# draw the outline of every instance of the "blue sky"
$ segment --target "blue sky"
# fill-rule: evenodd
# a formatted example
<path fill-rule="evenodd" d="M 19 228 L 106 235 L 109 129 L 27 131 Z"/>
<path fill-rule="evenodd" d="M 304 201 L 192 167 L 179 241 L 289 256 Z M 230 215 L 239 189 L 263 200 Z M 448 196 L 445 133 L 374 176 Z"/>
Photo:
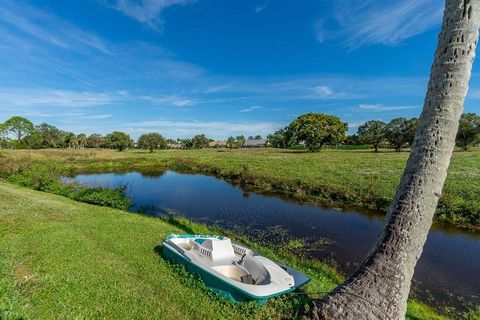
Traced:
<path fill-rule="evenodd" d="M 305 0 L 299 1 L 277 0 L 102 0 L 63 1 L 48 0 L 1 0 L 0 5 L 0 122 L 14 115 L 22 115 L 37 123 L 46 122 L 77 133 L 107 133 L 118 128 L 137 138 L 141 133 L 157 131 L 170 138 L 187 137 L 202 132 L 216 139 L 239 134 L 267 134 L 287 124 L 297 116 L 309 112 L 334 114 L 350 124 L 350 134 L 365 120 L 418 116 L 422 105 L 442 14 L 443 2 L 438 0 Z M 465 110 L 480 113 L 480 71 L 475 63 Z"/>

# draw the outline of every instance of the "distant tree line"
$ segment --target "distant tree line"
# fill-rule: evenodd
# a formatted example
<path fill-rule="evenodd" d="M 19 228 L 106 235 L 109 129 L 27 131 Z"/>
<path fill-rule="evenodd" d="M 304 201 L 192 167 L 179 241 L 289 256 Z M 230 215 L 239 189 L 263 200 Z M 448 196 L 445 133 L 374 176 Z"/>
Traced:
<path fill-rule="evenodd" d="M 387 123 L 379 120 L 370 120 L 359 127 L 356 134 L 347 136 L 348 124 L 342 121 L 336 116 L 325 114 L 308 113 L 300 116 L 294 120 L 287 126 L 267 136 L 267 143 L 270 147 L 287 149 L 300 147 L 312 151 L 319 151 L 324 145 L 347 145 L 356 146 L 369 145 L 377 152 L 381 146 L 391 148 L 398 152 L 412 144 L 418 125 L 418 119 L 396 118 Z M 203 134 L 198 134 L 190 139 L 166 139 L 160 134 L 155 132 L 142 134 L 135 143 L 128 134 L 120 131 L 114 131 L 106 135 L 96 134 L 87 135 L 83 133 L 77 134 L 61 130 L 54 126 L 46 123 L 35 125 L 29 120 L 23 117 L 15 116 L 0 124 L 0 148 L 12 148 L 16 149 L 65 148 L 77 149 L 92 148 L 106 148 L 121 151 L 134 147 L 151 151 L 163 149 L 197 149 L 209 147 L 210 143 L 214 141 Z M 480 143 L 480 116 L 474 113 L 466 113 L 461 116 L 456 142 L 457 146 L 465 150 L 472 146 Z M 262 140 L 261 135 L 245 137 L 241 135 L 236 137 L 230 136 L 223 144 L 228 148 L 242 148 L 247 140 Z"/>
<path fill-rule="evenodd" d="M 0 125 L 0 147 L 5 148 L 25 149 L 26 148 L 32 149 L 49 148 L 69 148 L 73 149 L 96 148 L 104 148 L 115 149 L 121 151 L 133 147 L 134 143 L 128 134 L 118 131 L 114 131 L 105 136 L 98 134 L 92 134 L 88 136 L 84 133 L 76 134 L 66 131 L 61 130 L 54 126 L 46 123 L 42 123 L 35 126 L 30 120 L 17 116 L 13 116 L 4 123 Z M 8 138 L 13 135 L 13 139 Z"/>
<path fill-rule="evenodd" d="M 310 113 L 299 117 L 293 121 L 290 125 L 280 129 L 267 137 L 269 146 L 277 148 L 291 148 L 300 145 L 311 151 L 318 151 L 325 145 L 335 145 L 342 144 L 355 146 L 370 145 L 377 152 L 380 146 L 392 148 L 399 153 L 403 148 L 409 147 L 413 142 L 418 125 L 418 118 L 413 118 L 409 119 L 403 118 L 396 118 L 387 123 L 379 120 L 372 120 L 368 121 L 359 127 L 355 135 L 346 136 L 347 124 L 342 122 L 338 117 L 322 114 L 314 114 Z M 456 139 L 456 145 L 465 151 L 469 147 L 480 143 L 480 116 L 474 113 L 466 113 L 461 116 L 459 129 Z"/>
<path fill-rule="evenodd" d="M 175 148 L 182 149 L 201 148 L 208 147 L 212 139 L 207 138 L 205 134 L 199 134 L 190 139 L 180 139 L 174 140 L 165 138 L 160 134 L 155 132 L 142 134 L 138 139 L 136 145 L 128 134 L 120 131 L 114 131 L 106 135 L 96 134 L 87 135 L 83 133 L 77 134 L 62 130 L 52 125 L 45 123 L 35 125 L 29 120 L 23 117 L 15 116 L 0 124 L 0 148 L 26 149 L 55 148 L 69 148 L 74 149 L 97 148 L 113 149 L 121 151 L 134 147 L 151 151 L 160 149 Z"/>

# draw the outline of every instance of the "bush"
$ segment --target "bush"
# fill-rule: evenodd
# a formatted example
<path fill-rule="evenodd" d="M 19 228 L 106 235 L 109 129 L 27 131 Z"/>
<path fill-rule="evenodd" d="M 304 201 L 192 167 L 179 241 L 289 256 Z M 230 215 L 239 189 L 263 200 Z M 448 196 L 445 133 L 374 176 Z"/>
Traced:
<path fill-rule="evenodd" d="M 102 188 L 98 187 L 94 188 L 80 187 L 78 192 L 74 193 L 71 198 L 77 201 L 89 203 L 97 205 L 110 207 L 118 209 L 127 210 L 132 206 L 132 202 L 130 198 L 126 196 L 126 186 L 113 189 Z"/>
<path fill-rule="evenodd" d="M 6 178 L 9 182 L 19 185 L 37 190 L 61 195 L 77 201 L 83 202 L 125 210 L 127 210 L 131 207 L 132 203 L 131 199 L 126 194 L 127 186 L 123 186 L 113 189 L 99 187 L 91 188 L 75 183 L 62 183 L 59 178 L 66 172 L 65 168 L 52 161 L 38 161 L 25 168 L 22 168 L 15 172 L 9 172 Z"/>
<path fill-rule="evenodd" d="M 14 183 L 37 190 L 43 191 L 47 191 L 52 184 L 57 183 L 62 171 L 58 164 L 52 161 L 42 161 L 40 162 L 36 162 L 25 168 L 21 168 L 16 172 L 10 173 L 7 177 L 7 181 Z"/>

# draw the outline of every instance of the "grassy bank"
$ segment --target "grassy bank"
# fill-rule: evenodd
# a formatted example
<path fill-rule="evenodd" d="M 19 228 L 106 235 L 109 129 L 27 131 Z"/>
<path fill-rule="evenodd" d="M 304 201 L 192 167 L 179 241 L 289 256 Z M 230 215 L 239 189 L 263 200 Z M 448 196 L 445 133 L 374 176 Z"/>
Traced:
<path fill-rule="evenodd" d="M 164 169 L 191 170 L 217 176 L 255 191 L 284 195 L 300 201 L 337 206 L 355 206 L 371 208 L 386 211 L 393 196 L 407 159 L 409 153 L 382 152 L 378 153 L 362 150 L 357 151 L 325 150 L 318 153 L 308 153 L 287 151 L 275 149 L 214 150 L 166 150 L 152 153 L 134 150 L 122 153 L 105 150 L 71 150 L 7 151 L 0 163 L 0 172 L 4 172 L 16 166 L 40 159 L 52 159 L 67 166 L 72 170 L 93 171 L 118 170 L 137 170 Z M 455 152 L 437 212 L 437 219 L 454 225 L 472 228 L 480 228 L 480 149 L 467 152 Z"/>
<path fill-rule="evenodd" d="M 298 297 L 286 297 L 274 299 L 262 308 L 253 303 L 235 304 L 223 300 L 211 293 L 196 279 L 188 275 L 182 269 L 171 265 L 160 257 L 158 243 L 170 232 L 207 232 L 206 227 L 193 224 L 185 220 L 170 222 L 114 209 L 76 202 L 63 197 L 31 190 L 0 182 L 0 296 L 0 319 L 95 318 L 226 319 L 276 319 L 291 318 L 304 307 L 304 300 Z M 275 253 L 270 249 L 253 245 L 257 249 L 269 257 L 283 261 L 312 276 L 312 281 L 305 289 L 309 291 L 323 291 L 332 289 L 342 278 L 328 266 L 317 262 L 295 260 L 287 254 Z M 421 303 L 410 301 L 408 319 L 447 319 Z"/>

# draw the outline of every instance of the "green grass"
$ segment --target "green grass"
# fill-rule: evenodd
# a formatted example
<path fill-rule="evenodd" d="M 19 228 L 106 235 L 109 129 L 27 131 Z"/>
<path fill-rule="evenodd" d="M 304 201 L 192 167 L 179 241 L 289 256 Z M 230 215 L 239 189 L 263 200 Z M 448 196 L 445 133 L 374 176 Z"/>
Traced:
<path fill-rule="evenodd" d="M 64 164 L 73 171 L 137 170 L 160 169 L 192 170 L 221 177 L 255 191 L 283 195 L 300 201 L 337 206 L 354 206 L 371 208 L 386 211 L 393 196 L 404 168 L 408 155 L 407 151 L 399 153 L 384 151 L 377 153 L 367 150 L 323 150 L 317 153 L 310 153 L 270 149 L 236 149 L 232 150 L 218 149 L 204 150 L 172 150 L 158 151 L 152 154 L 147 151 L 132 150 L 127 152 L 118 152 L 106 150 L 46 150 L 32 151 L 28 150 L 8 151 L 3 159 L 0 159 L 0 173 L 14 169 L 15 165 L 41 159 L 53 159 Z M 444 190 L 437 212 L 437 219 L 454 225 L 473 228 L 480 228 L 480 150 L 476 149 L 469 152 L 455 152 L 452 160 Z"/>
<path fill-rule="evenodd" d="M 300 297 L 286 297 L 273 299 L 263 309 L 254 303 L 234 304 L 221 299 L 205 288 L 202 283 L 183 270 L 168 263 L 158 254 L 159 242 L 172 232 L 208 232 L 207 227 L 197 225 L 183 219 L 170 222 L 114 209 L 81 203 L 59 196 L 40 192 L 0 182 L 0 277 L 0 319 L 13 319 L 90 318 L 129 319 L 273 319 L 292 318 L 303 303 Z M 313 281 L 305 288 L 309 291 L 326 291 L 331 289 L 343 279 L 329 266 L 318 262 L 298 260 L 288 254 L 274 253 L 273 249 L 251 244 L 258 250 L 269 257 L 286 262 L 311 276 Z M 409 305 L 408 319 L 445 319 L 423 304 L 413 301 Z"/>

